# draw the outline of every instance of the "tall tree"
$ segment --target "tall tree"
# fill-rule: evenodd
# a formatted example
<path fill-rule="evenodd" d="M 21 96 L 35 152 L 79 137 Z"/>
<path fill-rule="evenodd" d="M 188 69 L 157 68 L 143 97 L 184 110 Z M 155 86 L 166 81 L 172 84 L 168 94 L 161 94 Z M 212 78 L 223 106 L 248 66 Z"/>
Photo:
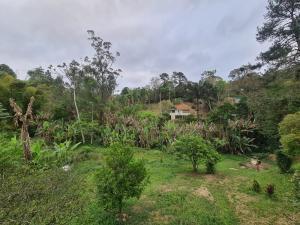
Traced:
<path fill-rule="evenodd" d="M 163 73 L 159 75 L 160 79 L 161 79 L 162 83 L 161 82 L 160 92 L 162 95 L 162 99 L 167 99 L 171 100 L 171 89 L 174 89 L 173 84 L 173 83 L 170 78 L 169 74 L 165 73 Z"/>
<path fill-rule="evenodd" d="M 198 122 L 200 119 L 200 107 L 199 107 L 201 95 L 201 82 L 189 82 L 188 89 L 188 94 L 191 100 L 195 101 L 196 105 L 197 119 Z"/>
<path fill-rule="evenodd" d="M 68 80 L 69 82 L 67 83 L 69 87 L 70 87 L 73 93 L 73 100 L 76 112 L 77 118 L 77 119 L 79 122 L 80 126 L 80 130 L 82 138 L 82 142 L 85 143 L 85 139 L 82 128 L 81 127 L 81 119 L 77 103 L 77 94 L 76 94 L 81 80 L 83 79 L 84 74 L 80 64 L 77 61 L 73 60 L 68 66 L 66 63 L 62 63 L 64 64 L 58 66 L 62 71 L 64 75 Z"/>
<path fill-rule="evenodd" d="M 216 87 L 212 84 L 209 82 L 205 80 L 200 80 L 199 83 L 199 89 L 201 98 L 205 103 L 208 106 L 209 110 L 212 110 L 214 103 L 216 103 L 218 99 L 218 91 Z"/>
<path fill-rule="evenodd" d="M 188 82 L 188 80 L 185 75 L 181 72 L 173 72 L 172 77 L 172 78 L 174 85 L 174 94 L 176 98 L 180 98 L 184 97 L 186 90 Z"/>
<path fill-rule="evenodd" d="M 268 0 L 267 12 L 265 16 L 266 21 L 262 26 L 258 28 L 257 39 L 260 42 L 264 42 L 268 41 L 272 42 L 271 47 L 266 52 L 262 52 L 259 58 L 264 62 L 272 65 L 278 67 L 293 65 L 299 63 L 300 57 L 300 0 Z"/>
<path fill-rule="evenodd" d="M 94 56 L 91 58 L 86 57 L 85 60 L 86 63 L 84 67 L 85 73 L 94 78 L 97 84 L 97 92 L 99 99 L 99 105 L 102 106 L 99 110 L 101 114 L 101 119 L 104 112 L 104 108 L 109 98 L 113 93 L 117 85 L 117 78 L 120 74 L 122 70 L 113 68 L 113 64 L 116 62 L 116 57 L 120 56 L 120 52 L 112 53 L 111 48 L 112 44 L 110 42 L 106 42 L 101 38 L 95 35 L 95 32 L 92 30 L 88 30 L 89 38 L 87 38 L 91 41 L 91 45 L 95 52 Z"/>
<path fill-rule="evenodd" d="M 54 80 L 53 79 L 49 70 L 46 70 L 46 71 L 41 67 L 39 67 L 32 70 L 29 70 L 27 73 L 29 77 L 28 81 L 29 80 L 32 83 L 49 83 Z"/>
<path fill-rule="evenodd" d="M 153 97 L 152 95 L 153 101 L 154 102 L 159 102 L 160 90 L 161 83 L 161 79 L 158 77 L 152 77 L 150 82 L 150 86 L 153 92 Z"/>
<path fill-rule="evenodd" d="M 0 77 L 6 74 L 6 75 L 10 75 L 14 77 L 15 78 L 16 78 L 16 74 L 8 65 L 4 64 L 0 64 Z"/>

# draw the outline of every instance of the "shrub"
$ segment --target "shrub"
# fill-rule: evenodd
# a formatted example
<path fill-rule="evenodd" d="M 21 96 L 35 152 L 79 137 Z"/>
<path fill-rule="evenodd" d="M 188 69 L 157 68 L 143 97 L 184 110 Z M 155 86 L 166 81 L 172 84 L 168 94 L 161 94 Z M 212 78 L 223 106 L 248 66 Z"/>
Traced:
<path fill-rule="evenodd" d="M 286 173 L 290 171 L 292 164 L 292 158 L 290 157 L 282 151 L 277 151 L 276 156 L 276 158 L 277 164 L 280 169 L 282 173 Z"/>
<path fill-rule="evenodd" d="M 124 201 L 129 198 L 135 197 L 139 198 L 147 182 L 147 174 L 145 166 L 143 162 L 134 160 L 133 156 L 134 156 L 133 150 L 129 147 L 124 146 L 120 144 L 113 144 L 109 149 L 106 156 L 105 160 L 106 164 L 100 171 L 97 176 L 97 187 L 99 199 L 101 203 L 105 209 L 117 210 L 120 215 L 122 212 Z"/>
<path fill-rule="evenodd" d="M 261 191 L 261 187 L 257 180 L 253 180 L 252 189 L 254 192 L 260 193 Z"/>
<path fill-rule="evenodd" d="M 208 141 L 205 141 L 202 137 L 193 135 L 185 135 L 181 137 L 174 143 L 174 148 L 176 152 L 176 154 L 180 157 L 185 158 L 191 161 L 193 167 L 193 171 L 197 173 L 199 163 L 202 161 L 206 163 L 209 167 L 209 169 L 213 169 L 214 171 L 214 166 L 219 159 L 219 155 Z"/>
<path fill-rule="evenodd" d="M 272 197 L 274 195 L 275 189 L 275 185 L 273 184 L 268 184 L 266 188 L 266 192 L 269 197 Z"/>
<path fill-rule="evenodd" d="M 284 117 L 283 121 L 279 124 L 279 130 L 281 137 L 280 141 L 286 153 L 292 156 L 299 155 L 300 153 L 300 111 L 294 114 L 290 114 Z"/>
<path fill-rule="evenodd" d="M 221 158 L 217 151 L 214 150 L 210 144 L 209 147 L 210 148 L 207 152 L 206 157 L 206 173 L 210 174 L 214 174 L 215 172 L 215 166 L 218 161 L 220 161 Z"/>
<path fill-rule="evenodd" d="M 210 162 L 206 162 L 206 173 L 209 174 L 214 174 L 215 172 L 215 164 Z"/>

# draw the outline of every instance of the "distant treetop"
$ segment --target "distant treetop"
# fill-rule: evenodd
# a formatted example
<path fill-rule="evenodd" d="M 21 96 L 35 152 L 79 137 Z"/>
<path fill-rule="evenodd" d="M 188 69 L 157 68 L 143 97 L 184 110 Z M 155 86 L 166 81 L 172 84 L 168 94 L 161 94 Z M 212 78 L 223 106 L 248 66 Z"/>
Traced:
<path fill-rule="evenodd" d="M 9 75 L 10 75 L 16 78 L 16 74 L 8 65 L 4 64 L 0 64 L 0 77 L 6 74 Z"/>

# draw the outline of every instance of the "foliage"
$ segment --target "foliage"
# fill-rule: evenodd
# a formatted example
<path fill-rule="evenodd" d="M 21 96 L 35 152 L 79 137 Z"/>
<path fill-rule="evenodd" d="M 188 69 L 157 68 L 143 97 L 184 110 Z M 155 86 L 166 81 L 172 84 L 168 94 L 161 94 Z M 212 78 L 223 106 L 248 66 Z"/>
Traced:
<path fill-rule="evenodd" d="M 197 173 L 199 163 L 202 162 L 206 162 L 210 168 L 208 169 L 211 169 L 214 164 L 219 160 L 219 156 L 217 152 L 215 151 L 213 147 L 209 142 L 204 140 L 201 136 L 189 135 L 185 135 L 177 139 L 173 146 L 176 153 L 179 157 L 186 158 L 191 161 L 193 167 L 193 171 Z"/>
<path fill-rule="evenodd" d="M 276 160 L 277 164 L 280 169 L 282 173 L 286 173 L 290 172 L 292 164 L 292 162 L 293 162 L 291 157 L 286 154 L 282 151 L 277 151 L 276 154 Z"/>
<path fill-rule="evenodd" d="M 0 104 L 0 120 L 5 119 L 9 117 L 9 115 L 6 111 L 1 103 Z"/>
<path fill-rule="evenodd" d="M 8 65 L 4 64 L 0 64 L 0 77 L 7 75 L 9 75 L 15 77 L 16 77 L 16 74 Z"/>
<path fill-rule="evenodd" d="M 145 166 L 142 161 L 138 161 L 134 159 L 134 153 L 132 149 L 128 147 L 124 146 L 120 144 L 115 144 L 110 147 L 107 153 L 105 159 L 106 163 L 104 167 L 100 170 L 97 176 L 97 187 L 99 199 L 103 205 L 105 209 L 109 209 L 116 210 L 120 214 L 122 213 L 123 205 L 125 200 L 131 198 L 135 197 L 139 198 L 147 182 L 147 174 Z"/>
<path fill-rule="evenodd" d="M 299 1 L 287 1 L 269 0 L 265 17 L 266 20 L 262 26 L 258 28 L 257 39 L 258 41 L 263 42 L 269 41 L 273 42 L 269 49 L 265 52 L 261 53 L 260 57 L 263 61 L 272 65 L 278 66 L 295 64 L 299 62 L 299 55 L 300 41 L 299 43 L 300 35 L 299 37 L 300 28 L 298 22 L 300 14 L 300 10 Z"/>
<path fill-rule="evenodd" d="M 250 120 L 245 120 L 241 119 L 239 120 L 229 121 L 229 123 L 227 133 L 225 137 L 227 141 L 227 145 L 225 145 L 225 148 L 231 153 L 242 153 L 251 152 L 252 150 L 253 149 L 257 147 L 253 142 L 254 142 L 254 137 L 253 139 L 250 135 L 253 131 L 254 130 L 256 125 Z"/>
<path fill-rule="evenodd" d="M 294 192 L 295 196 L 299 201 L 300 199 L 300 171 L 298 170 L 296 170 L 293 176 L 292 181 L 294 185 Z"/>
<path fill-rule="evenodd" d="M 151 177 L 151 185 L 148 185 L 139 200 L 133 199 L 128 201 L 124 208 L 124 214 L 129 214 L 129 220 L 124 224 L 160 224 L 166 221 L 170 224 L 197 224 L 201 225 L 216 224 L 246 224 L 254 221 L 258 224 L 271 223 L 296 218 L 299 212 L 297 204 L 293 202 L 293 183 L 289 181 L 291 176 L 278 173 L 275 166 L 271 164 L 269 170 L 262 170 L 258 173 L 252 170 L 243 170 L 235 171 L 231 169 L 237 166 L 240 162 L 244 162 L 246 157 L 226 154 L 218 165 L 218 170 L 222 176 L 217 176 L 213 179 L 209 176 L 192 176 L 185 174 L 190 162 L 175 160 L 174 156 L 161 151 L 137 149 L 134 156 L 145 161 L 148 173 Z M 88 224 L 92 225 L 103 224 L 117 225 L 116 217 L 104 211 L 97 201 L 96 191 L 97 179 L 94 179 L 103 163 L 103 154 L 107 149 L 92 146 L 86 147 L 82 146 L 73 153 L 81 151 L 93 154 L 98 157 L 89 158 L 74 162 L 71 171 L 65 172 L 59 167 L 52 167 L 46 170 L 37 170 L 33 167 L 26 165 L 15 166 L 13 171 L 6 170 L 4 176 L 0 176 L 1 191 L 0 196 L 0 221 L 5 225 L 23 224 L 25 220 L 29 224 L 49 224 L 54 223 L 58 225 L 67 224 Z M 251 194 L 245 181 L 253 181 L 253 175 L 264 186 L 269 183 L 274 183 L 276 187 L 276 201 L 268 201 L 262 196 Z M 213 197 L 214 201 L 209 201 L 205 197 L 195 196 L 195 190 L 205 186 Z M 239 197 L 235 204 L 228 204 L 228 196 Z M 245 204 L 249 198 L 253 199 L 257 204 Z M 249 210 L 253 211 L 251 218 L 247 217 Z M 19 159 L 22 159 L 22 152 L 20 148 L 19 153 Z M 244 207 L 245 211 L 240 211 L 238 207 Z"/>
<path fill-rule="evenodd" d="M 280 148 L 278 125 L 287 114 L 292 114 L 300 110 L 300 82 L 294 78 L 294 74 L 297 74 L 297 66 L 292 69 L 273 71 L 264 74 L 262 78 L 262 86 L 252 91 L 247 93 L 248 98 L 247 101 L 250 110 L 253 114 L 257 125 L 258 134 L 262 137 L 257 136 L 255 137 L 260 140 L 262 148 L 266 148 L 270 151 Z"/>
<path fill-rule="evenodd" d="M 212 145 L 209 146 L 211 149 L 207 152 L 206 157 L 206 172 L 209 174 L 214 174 L 216 169 L 215 168 L 216 163 L 220 161 L 221 160 L 221 156 L 220 155 L 212 146 Z"/>
<path fill-rule="evenodd" d="M 259 193 L 261 192 L 261 187 L 258 181 L 257 180 L 253 180 L 252 189 L 254 192 Z"/>
<path fill-rule="evenodd" d="M 0 153 L 0 169 L 1 173 L 5 173 L 4 172 L 13 168 L 17 165 L 21 164 L 22 152 L 22 148 L 21 143 L 17 138 L 16 136 L 12 137 L 7 137 L 2 134 L 0 134 L 0 146 L 1 144 Z"/>
<path fill-rule="evenodd" d="M 206 164 L 206 173 L 209 174 L 214 174 L 215 172 L 215 164 L 209 161 L 207 161 Z"/>
<path fill-rule="evenodd" d="M 292 156 L 299 155 L 300 153 L 300 110 L 298 113 L 292 114 L 287 115 L 279 125 L 279 130 L 281 137 L 280 141 L 286 153 Z"/>
<path fill-rule="evenodd" d="M 81 143 L 82 142 L 77 143 L 72 145 L 72 142 L 69 140 L 66 141 L 58 144 L 56 143 L 54 143 L 54 154 L 56 155 L 56 159 L 57 163 L 61 164 L 62 165 L 66 164 L 71 162 L 71 157 L 69 153 L 75 150 Z"/>
<path fill-rule="evenodd" d="M 43 146 L 44 148 L 45 144 L 43 140 L 37 140 L 35 141 L 31 144 L 31 148 L 32 152 L 33 162 L 38 163 L 40 160 L 42 156 Z"/>

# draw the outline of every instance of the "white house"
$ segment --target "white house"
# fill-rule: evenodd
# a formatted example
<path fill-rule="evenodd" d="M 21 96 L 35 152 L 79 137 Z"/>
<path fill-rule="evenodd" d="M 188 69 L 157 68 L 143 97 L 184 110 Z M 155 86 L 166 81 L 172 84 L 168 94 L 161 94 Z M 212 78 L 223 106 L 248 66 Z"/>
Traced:
<path fill-rule="evenodd" d="M 183 103 L 182 103 L 175 105 L 175 106 L 170 112 L 171 120 L 175 120 L 178 117 L 182 117 L 187 116 L 192 114 L 191 109 L 192 108 L 188 105 Z"/>

